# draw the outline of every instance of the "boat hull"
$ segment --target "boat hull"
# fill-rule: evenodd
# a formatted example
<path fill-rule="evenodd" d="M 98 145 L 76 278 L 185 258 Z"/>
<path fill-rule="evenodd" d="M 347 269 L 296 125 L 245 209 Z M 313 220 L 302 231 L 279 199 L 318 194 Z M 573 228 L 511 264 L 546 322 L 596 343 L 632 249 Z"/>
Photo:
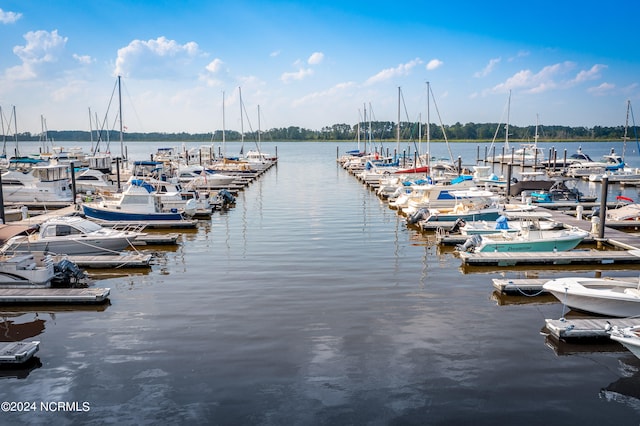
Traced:
<path fill-rule="evenodd" d="M 82 237 L 72 240 L 46 241 L 16 241 L 6 248 L 6 252 L 21 253 L 39 251 L 58 254 L 95 256 L 98 255 L 110 255 L 121 251 L 130 246 L 131 242 L 134 238 L 120 237 L 116 238 L 112 237 L 108 238 L 87 238 Z"/>
<path fill-rule="evenodd" d="M 530 241 L 492 241 L 484 243 L 484 245 L 475 252 L 547 252 L 572 250 L 581 243 L 585 236 L 577 236 L 564 239 L 554 239 Z"/>
<path fill-rule="evenodd" d="M 640 315 L 640 293 L 635 284 L 626 282 L 622 283 L 614 280 L 595 279 L 591 280 L 587 279 L 564 278 L 550 281 L 544 284 L 543 288 L 551 293 L 560 301 L 570 308 L 599 315 L 614 317 L 632 317 Z"/>
<path fill-rule="evenodd" d="M 166 213 L 139 213 L 113 210 L 90 206 L 83 204 L 82 206 L 85 216 L 95 219 L 106 221 L 118 221 L 122 222 L 131 221 L 179 221 L 184 219 L 180 213 L 174 213 L 170 212 Z"/>

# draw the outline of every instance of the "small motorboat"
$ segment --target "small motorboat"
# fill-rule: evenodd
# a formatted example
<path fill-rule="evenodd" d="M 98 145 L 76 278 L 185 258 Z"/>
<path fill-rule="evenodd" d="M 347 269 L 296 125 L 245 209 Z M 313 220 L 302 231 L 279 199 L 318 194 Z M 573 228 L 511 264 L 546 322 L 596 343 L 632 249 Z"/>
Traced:
<path fill-rule="evenodd" d="M 103 227 L 95 222 L 76 216 L 60 217 L 50 219 L 40 224 L 36 232 L 25 231 L 27 235 L 19 234 L 9 238 L 1 249 L 2 253 L 27 253 L 37 251 L 70 255 L 108 255 L 117 253 L 131 245 L 136 238 L 141 235 L 139 229 L 133 230 L 121 230 Z M 11 225 L 7 225 L 5 229 L 11 229 Z M 16 227 L 19 231 L 21 227 Z"/>
<path fill-rule="evenodd" d="M 624 346 L 637 357 L 640 358 L 640 325 L 636 326 L 620 328 L 616 326 L 607 326 L 607 332 L 609 333 L 610 339 L 616 341 Z"/>
<path fill-rule="evenodd" d="M 638 281 L 620 279 L 577 277 L 567 277 L 550 280 L 543 285 L 544 290 L 550 292 L 560 301 L 570 308 L 599 315 L 615 317 L 631 317 L 640 315 L 640 285 Z"/>
<path fill-rule="evenodd" d="M 567 251 L 577 247 L 590 233 L 576 227 L 558 229 L 554 227 L 550 229 L 540 224 L 540 219 L 545 216 L 535 212 L 518 212 L 517 216 L 520 220 L 519 230 L 511 233 L 507 230 L 497 230 L 493 233 L 472 235 L 463 245 L 458 246 L 458 250 L 462 251 L 485 252 L 548 252 Z"/>

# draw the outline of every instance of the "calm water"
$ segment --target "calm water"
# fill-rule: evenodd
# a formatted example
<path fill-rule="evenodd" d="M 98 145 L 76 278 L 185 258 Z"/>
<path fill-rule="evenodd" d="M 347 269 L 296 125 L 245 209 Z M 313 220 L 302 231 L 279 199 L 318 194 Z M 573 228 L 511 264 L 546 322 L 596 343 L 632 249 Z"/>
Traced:
<path fill-rule="evenodd" d="M 335 163 L 337 144 L 270 144 L 262 149 L 280 154 L 280 163 L 240 193 L 236 207 L 199 224 L 197 230 L 183 233 L 178 247 L 151 249 L 157 255 L 150 271 L 134 271 L 131 275 L 112 270 L 96 278 L 95 286 L 111 288 L 111 305 L 99 308 L 69 309 L 40 308 L 3 310 L 5 341 L 15 334 L 42 341 L 36 364 L 21 370 L 0 370 L 0 401 L 67 402 L 89 403 L 85 412 L 41 412 L 0 413 L 1 424 L 253 424 L 262 425 L 339 424 L 599 424 L 640 424 L 640 361 L 617 345 L 555 345 L 540 334 L 545 318 L 559 318 L 563 307 L 552 299 L 498 298 L 493 295 L 492 277 L 557 276 L 568 272 L 505 269 L 462 270 L 460 262 L 450 251 L 437 248 L 430 236 L 405 227 L 404 220 Z M 147 159 L 156 144 L 129 146 L 129 155 Z M 452 147 L 468 163 L 475 161 L 476 145 Z M 584 149 L 596 157 L 608 152 L 609 146 L 587 145 Z M 637 275 L 634 270 L 607 270 L 608 275 Z M 340 152 L 355 148 L 352 144 L 339 144 Z M 594 275 L 593 270 L 571 272 Z M 572 153 L 578 145 L 567 144 Z"/>

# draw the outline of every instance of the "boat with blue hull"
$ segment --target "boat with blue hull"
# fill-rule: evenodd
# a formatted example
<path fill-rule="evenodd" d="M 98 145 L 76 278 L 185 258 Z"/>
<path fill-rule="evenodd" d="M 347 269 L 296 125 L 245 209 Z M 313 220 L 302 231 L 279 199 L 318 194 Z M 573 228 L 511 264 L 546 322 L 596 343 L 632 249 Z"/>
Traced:
<path fill-rule="evenodd" d="M 83 203 L 82 207 L 85 217 L 104 221 L 135 222 L 180 221 L 195 211 L 195 200 L 191 199 L 186 202 L 184 209 L 173 208 L 165 209 L 162 202 L 163 198 L 155 192 L 150 185 L 142 183 L 137 185 L 132 182 L 122 193 L 112 198 L 106 198 L 93 202 Z"/>

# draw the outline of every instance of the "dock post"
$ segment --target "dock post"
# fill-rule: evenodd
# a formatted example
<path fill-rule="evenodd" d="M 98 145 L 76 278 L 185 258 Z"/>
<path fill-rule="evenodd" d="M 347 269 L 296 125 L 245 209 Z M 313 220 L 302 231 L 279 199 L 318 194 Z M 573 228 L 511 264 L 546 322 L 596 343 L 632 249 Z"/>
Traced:
<path fill-rule="evenodd" d="M 598 234 L 598 244 L 599 246 L 604 238 L 604 233 L 606 214 L 607 205 L 608 187 L 608 176 L 605 174 L 602 179 L 602 188 L 600 202 L 600 210 L 599 214 L 600 222 L 600 226 Z"/>
<path fill-rule="evenodd" d="M 119 192 L 121 191 L 120 176 L 120 163 L 121 159 L 120 157 L 116 157 L 116 161 L 117 179 L 117 191 Z"/>
<path fill-rule="evenodd" d="M 461 156 L 458 156 L 457 161 L 457 170 L 458 176 L 460 176 L 462 172 L 461 160 Z"/>
<path fill-rule="evenodd" d="M 0 175 L 0 219 L 3 225 L 4 224 L 6 223 L 5 213 L 4 202 L 2 187 L 2 183 L 1 172 Z"/>
<path fill-rule="evenodd" d="M 75 166 L 74 161 L 71 161 L 70 164 L 71 184 L 73 203 L 75 206 L 76 202 L 76 189 L 75 170 Z"/>
<path fill-rule="evenodd" d="M 511 195 L 510 193 L 511 187 L 512 168 L 512 164 L 510 162 L 507 166 L 507 177 L 506 182 L 507 180 L 506 187 L 506 195 L 507 201 Z"/>

